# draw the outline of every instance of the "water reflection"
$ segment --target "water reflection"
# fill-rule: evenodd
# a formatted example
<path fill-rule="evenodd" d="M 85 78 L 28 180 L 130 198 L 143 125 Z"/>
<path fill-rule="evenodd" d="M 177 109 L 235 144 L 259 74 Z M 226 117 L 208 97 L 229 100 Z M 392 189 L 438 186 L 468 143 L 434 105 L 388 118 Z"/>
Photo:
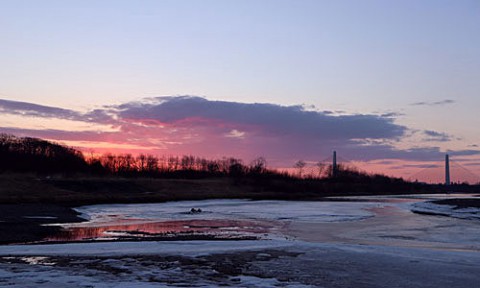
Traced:
<path fill-rule="evenodd" d="M 132 240 L 148 240 L 148 238 L 170 237 L 172 238 L 184 235 L 209 235 L 224 239 L 233 238 L 250 235 L 259 235 L 271 232 L 276 227 L 272 222 L 264 221 L 233 220 L 225 219 L 211 220 L 196 219 L 192 220 L 185 220 L 150 222 L 145 222 L 119 221 L 112 225 L 107 225 L 104 223 L 98 226 L 87 223 L 83 226 L 77 226 L 66 228 L 57 234 L 43 239 L 48 242 L 56 241 L 66 242 L 92 240 L 120 240 L 125 239 Z"/>

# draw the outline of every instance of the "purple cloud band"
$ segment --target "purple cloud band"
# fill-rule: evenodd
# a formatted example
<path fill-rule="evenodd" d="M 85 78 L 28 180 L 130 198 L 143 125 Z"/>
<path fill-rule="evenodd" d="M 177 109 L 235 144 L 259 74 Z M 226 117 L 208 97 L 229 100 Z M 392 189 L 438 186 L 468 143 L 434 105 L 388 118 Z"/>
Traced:
<path fill-rule="evenodd" d="M 277 136 L 292 135 L 300 135 L 304 137 L 331 140 L 345 140 L 359 138 L 392 138 L 401 137 L 406 132 L 406 127 L 394 124 L 392 118 L 373 115 L 351 115 L 333 116 L 324 112 L 306 111 L 300 106 L 284 106 L 269 104 L 261 104 L 257 103 L 251 104 L 221 101 L 210 101 L 201 97 L 183 96 L 179 97 L 155 97 L 152 102 L 146 103 L 133 102 L 118 106 L 120 117 L 135 119 L 153 119 L 166 123 L 176 123 L 191 118 L 197 118 L 215 120 L 241 127 L 255 127 L 265 134 L 272 134 Z"/>
<path fill-rule="evenodd" d="M 0 127 L 0 132 L 54 139 L 58 141 L 91 141 L 143 145 L 149 148 L 159 146 L 158 150 L 151 153 L 170 151 L 170 153 L 192 153 L 209 156 L 213 155 L 232 156 L 250 158 L 257 156 L 264 156 L 269 159 L 276 159 L 280 162 L 290 163 L 295 159 L 321 159 L 330 154 L 332 150 L 337 150 L 348 158 L 354 160 L 397 159 L 423 161 L 439 160 L 443 155 L 438 147 L 416 148 L 399 150 L 389 143 L 406 137 L 412 131 L 406 127 L 395 123 L 395 114 L 375 115 L 367 114 L 337 115 L 324 111 L 310 111 L 301 106 L 284 106 L 272 104 L 256 103 L 252 104 L 222 101 L 211 101 L 204 98 L 192 96 L 180 96 L 176 97 L 157 97 L 105 107 L 83 113 L 77 111 L 23 102 L 0 99 L 0 113 L 81 121 L 90 123 L 111 125 L 118 128 L 120 132 L 104 131 L 93 132 L 89 131 L 77 132 L 51 129 L 37 130 L 21 129 L 17 127 Z M 430 130 L 421 131 L 426 144 L 433 141 L 441 142 L 450 141 L 451 135 Z M 453 155 L 480 155 L 480 150 L 449 151 Z"/>

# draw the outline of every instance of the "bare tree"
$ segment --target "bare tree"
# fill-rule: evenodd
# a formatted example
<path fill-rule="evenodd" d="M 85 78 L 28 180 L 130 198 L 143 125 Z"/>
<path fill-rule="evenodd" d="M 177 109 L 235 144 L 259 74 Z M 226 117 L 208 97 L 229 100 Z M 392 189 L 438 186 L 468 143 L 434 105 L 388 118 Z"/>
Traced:
<path fill-rule="evenodd" d="M 258 157 L 252 161 L 249 168 L 250 172 L 256 174 L 260 174 L 264 173 L 267 169 L 267 162 L 265 158 L 263 157 Z"/>
<path fill-rule="evenodd" d="M 145 154 L 141 154 L 136 157 L 136 162 L 137 168 L 139 172 L 145 172 L 146 168 L 146 164 L 147 156 Z"/>
<path fill-rule="evenodd" d="M 298 171 L 298 177 L 301 178 L 302 178 L 303 172 L 306 165 L 306 162 L 302 160 L 297 161 L 294 165 L 294 169 L 295 167 Z"/>
<path fill-rule="evenodd" d="M 324 177 L 323 176 L 326 166 L 327 165 L 320 161 L 316 163 L 315 166 L 317 168 L 318 172 L 318 178 Z"/>
<path fill-rule="evenodd" d="M 158 170 L 158 158 L 151 155 L 148 155 L 146 161 L 146 170 L 151 173 L 157 172 Z"/>

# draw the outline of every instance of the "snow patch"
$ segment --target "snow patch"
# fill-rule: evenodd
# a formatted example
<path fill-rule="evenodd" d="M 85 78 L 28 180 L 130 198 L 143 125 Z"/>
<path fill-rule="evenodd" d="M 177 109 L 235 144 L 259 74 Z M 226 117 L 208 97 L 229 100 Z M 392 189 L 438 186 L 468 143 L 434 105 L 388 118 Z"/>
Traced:
<path fill-rule="evenodd" d="M 33 256 L 31 257 L 21 257 L 20 260 L 31 265 L 40 265 L 51 266 L 56 264 L 53 262 L 48 261 L 49 259 L 49 257 L 37 256 Z"/>
<path fill-rule="evenodd" d="M 93 255 L 104 256 L 143 255 L 168 254 L 194 256 L 198 256 L 229 252 L 259 250 L 263 249 L 288 247 L 294 244 L 290 241 L 280 240 L 244 240 L 240 241 L 230 240 L 228 241 L 177 241 L 145 242 L 118 242 L 84 243 L 57 244 L 39 245 L 16 245 L 0 246 L 0 255 L 8 256 L 19 255 L 33 255 L 52 256 L 59 255 L 82 256 Z"/>
<path fill-rule="evenodd" d="M 456 205 L 448 205 L 438 204 L 431 202 L 419 202 L 421 203 L 416 203 L 412 205 L 412 211 L 418 213 L 437 215 L 447 216 L 462 219 L 480 220 L 480 209 L 472 207 L 468 208 L 464 208 L 456 209 Z"/>

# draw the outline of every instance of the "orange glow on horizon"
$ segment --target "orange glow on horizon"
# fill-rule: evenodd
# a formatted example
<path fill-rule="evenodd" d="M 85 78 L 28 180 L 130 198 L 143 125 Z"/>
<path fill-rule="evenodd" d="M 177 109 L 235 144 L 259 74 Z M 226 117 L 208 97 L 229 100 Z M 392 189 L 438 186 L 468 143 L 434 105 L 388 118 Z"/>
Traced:
<path fill-rule="evenodd" d="M 249 158 L 241 154 L 243 152 L 240 148 L 235 155 L 221 155 L 195 151 L 184 151 L 181 149 L 174 149 L 177 143 L 160 141 L 158 146 L 126 143 L 114 143 L 106 141 L 60 141 L 63 144 L 77 149 L 82 152 L 86 159 L 98 158 L 106 154 L 129 154 L 135 157 L 141 154 L 151 155 L 160 158 L 165 158 L 165 156 L 176 156 L 181 157 L 185 155 L 192 155 L 210 160 L 219 159 L 226 157 L 231 157 L 242 159 L 246 165 L 256 157 Z M 401 178 L 411 181 L 417 181 L 431 183 L 444 183 L 444 160 L 432 161 L 414 161 L 394 159 L 382 159 L 384 160 L 361 161 L 344 163 L 346 166 L 370 174 L 378 174 Z M 451 177 L 453 182 L 467 182 L 473 184 L 480 183 L 480 157 L 472 157 L 451 157 L 457 164 L 451 166 Z M 267 157 L 268 168 L 294 175 L 299 175 L 299 168 L 293 168 L 294 162 L 289 165 L 285 165 L 284 159 L 277 159 L 275 165 L 271 165 Z M 315 162 L 306 160 L 307 164 L 302 170 L 302 176 L 309 176 L 318 177 L 319 173 Z M 327 167 L 331 163 L 324 163 Z M 197 150 L 204 147 L 198 146 Z M 216 146 L 212 142 L 212 147 Z M 50 141 L 59 142 L 54 140 Z"/>

